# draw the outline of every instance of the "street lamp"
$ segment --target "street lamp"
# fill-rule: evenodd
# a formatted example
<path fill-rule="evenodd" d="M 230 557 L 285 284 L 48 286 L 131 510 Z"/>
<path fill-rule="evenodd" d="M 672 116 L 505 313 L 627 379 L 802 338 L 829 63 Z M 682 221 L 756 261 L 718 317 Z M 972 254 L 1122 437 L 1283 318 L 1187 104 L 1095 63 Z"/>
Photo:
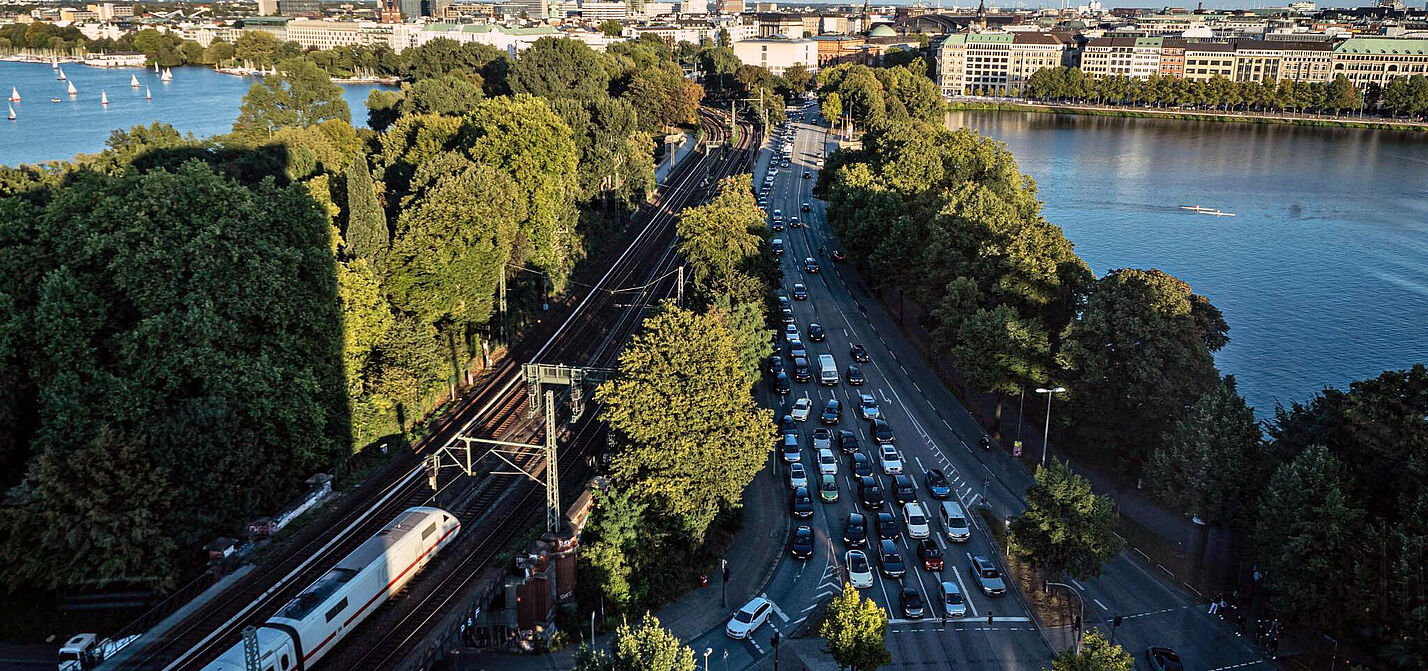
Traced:
<path fill-rule="evenodd" d="M 708 663 L 709 657 L 713 652 L 712 647 L 706 649 L 703 656 L 704 658 L 704 671 L 708 671 Z"/>
<path fill-rule="evenodd" d="M 1080 628 L 1084 620 L 1084 600 L 1080 593 L 1063 583 L 1055 582 L 1047 582 L 1047 587 L 1062 587 L 1077 597 L 1079 608 L 1079 614 L 1076 621 L 1076 625 L 1074 633 L 1075 651 L 1079 655 L 1081 651 L 1081 632 Z"/>
<path fill-rule="evenodd" d="M 1035 392 L 1047 395 L 1047 404 L 1046 417 L 1043 442 L 1043 451 L 1041 461 L 1041 466 L 1045 468 L 1047 456 L 1049 436 L 1049 429 L 1051 402 L 1052 398 L 1055 394 L 1065 392 L 1066 388 L 1060 386 L 1051 389 L 1043 388 L 1037 388 Z"/>

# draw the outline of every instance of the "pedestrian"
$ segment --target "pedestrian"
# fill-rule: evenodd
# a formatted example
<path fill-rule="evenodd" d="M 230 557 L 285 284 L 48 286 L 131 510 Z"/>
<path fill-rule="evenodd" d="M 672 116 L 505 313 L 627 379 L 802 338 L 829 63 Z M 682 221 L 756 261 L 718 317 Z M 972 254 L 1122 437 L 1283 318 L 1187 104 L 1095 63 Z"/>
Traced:
<path fill-rule="evenodd" d="M 1228 602 L 1223 595 L 1219 598 L 1218 607 L 1216 610 L 1217 615 L 1222 619 L 1226 618 L 1225 617 L 1225 611 L 1228 606 Z"/>
<path fill-rule="evenodd" d="M 1218 593 L 1211 598 L 1208 610 L 1208 614 L 1214 615 L 1218 613 L 1221 597 Z"/>
<path fill-rule="evenodd" d="M 1244 633 L 1245 629 L 1245 625 L 1246 619 L 1243 613 L 1241 612 L 1236 615 L 1237 628 L 1236 637 L 1240 636 Z"/>
<path fill-rule="evenodd" d="M 1277 654 L 1279 647 L 1279 640 L 1278 636 L 1270 637 L 1269 644 L 1269 650 L 1272 660 L 1277 659 Z"/>
<path fill-rule="evenodd" d="M 1265 641 L 1267 633 L 1267 621 L 1261 618 L 1257 620 L 1256 641 L 1261 643 Z"/>

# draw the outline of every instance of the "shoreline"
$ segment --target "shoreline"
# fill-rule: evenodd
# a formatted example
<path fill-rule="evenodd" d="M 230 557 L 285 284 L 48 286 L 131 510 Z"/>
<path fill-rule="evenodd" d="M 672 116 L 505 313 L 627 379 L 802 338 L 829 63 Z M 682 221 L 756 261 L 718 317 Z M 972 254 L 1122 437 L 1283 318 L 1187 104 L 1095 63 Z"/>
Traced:
<path fill-rule="evenodd" d="M 1387 120 L 1372 121 L 1330 117 L 1281 115 L 1269 114 L 1183 110 L 1159 110 L 1151 108 L 1133 108 L 1106 106 L 1067 104 L 1048 104 L 1028 102 L 987 102 L 968 100 L 949 100 L 946 107 L 950 111 L 1010 111 L 1062 115 L 1160 119 L 1267 125 L 1283 125 L 1326 128 L 1344 128 L 1417 132 L 1428 132 L 1428 123 L 1403 122 Z"/>

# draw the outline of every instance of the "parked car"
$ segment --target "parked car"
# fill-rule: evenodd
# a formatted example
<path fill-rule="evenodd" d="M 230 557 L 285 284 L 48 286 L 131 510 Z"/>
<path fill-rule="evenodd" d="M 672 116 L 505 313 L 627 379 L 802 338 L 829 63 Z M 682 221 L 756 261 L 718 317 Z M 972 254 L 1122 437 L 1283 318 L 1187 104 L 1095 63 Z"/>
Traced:
<path fill-rule="evenodd" d="M 893 491 L 895 500 L 899 503 L 915 502 L 917 497 L 915 484 L 910 476 L 904 474 L 894 475 L 893 482 Z"/>
<path fill-rule="evenodd" d="M 855 362 L 864 363 L 870 362 L 870 357 L 865 346 L 855 343 L 850 346 L 850 354 Z"/>
<path fill-rule="evenodd" d="M 950 618 L 955 617 L 959 618 L 965 616 L 967 612 L 966 601 L 960 589 L 956 583 L 951 581 L 945 581 L 940 584 L 941 599 L 945 615 Z"/>
<path fill-rule="evenodd" d="M 814 509 L 807 487 L 795 489 L 792 493 L 790 506 L 792 516 L 800 518 L 807 518 L 812 517 Z"/>
<path fill-rule="evenodd" d="M 851 386 L 860 386 L 866 383 L 866 379 L 860 367 L 854 364 L 850 364 L 847 368 L 845 378 L 847 383 Z"/>
<path fill-rule="evenodd" d="M 908 530 L 909 537 L 915 539 L 928 539 L 930 535 L 930 525 L 927 517 L 920 503 L 916 501 L 903 503 L 903 518 Z"/>
<path fill-rule="evenodd" d="M 859 479 L 859 497 L 864 507 L 871 510 L 880 510 L 884 505 L 884 501 L 880 485 L 876 479 L 870 476 L 864 476 Z"/>
<path fill-rule="evenodd" d="M 845 556 L 845 561 L 848 567 L 849 582 L 854 588 L 863 589 L 872 587 L 874 582 L 870 566 L 866 554 L 859 550 L 849 550 Z"/>
<path fill-rule="evenodd" d="M 879 543 L 879 558 L 881 571 L 887 578 L 901 578 L 906 573 L 902 558 L 894 541 L 884 540 Z"/>
<path fill-rule="evenodd" d="M 880 539 L 893 540 L 899 540 L 901 533 L 897 524 L 896 519 L 891 512 L 879 511 L 873 517 L 877 533 Z"/>
<path fill-rule="evenodd" d="M 909 619 L 919 619 L 923 617 L 925 613 L 923 600 L 920 594 L 915 588 L 909 587 L 905 587 L 901 590 L 900 597 L 900 603 L 902 611 L 905 617 Z"/>
<path fill-rule="evenodd" d="M 841 452 L 850 455 L 860 452 L 860 446 L 855 432 L 848 429 L 840 429 L 838 432 L 838 445 Z"/>
<path fill-rule="evenodd" d="M 918 554 L 925 570 L 936 573 L 941 571 L 944 566 L 944 562 L 941 550 L 934 540 L 930 538 L 925 538 L 920 541 L 918 545 Z"/>
<path fill-rule="evenodd" d="M 999 596 L 1005 594 L 1006 586 L 999 571 L 993 563 L 984 556 L 978 555 L 972 557 L 970 563 L 970 570 L 980 589 L 986 596 Z"/>
<path fill-rule="evenodd" d="M 896 448 L 891 445 L 885 444 L 880 446 L 880 460 L 883 473 L 889 475 L 901 474 L 903 469 L 901 458 Z"/>
<path fill-rule="evenodd" d="M 829 474 L 824 474 L 820 476 L 819 491 L 820 499 L 825 503 L 833 503 L 838 501 L 839 495 L 836 476 Z"/>
<path fill-rule="evenodd" d="M 943 472 L 939 469 L 929 469 L 924 471 L 924 482 L 929 494 L 936 499 L 948 499 L 951 495 L 951 489 L 949 480 Z"/>
<path fill-rule="evenodd" d="M 811 177 L 811 172 L 807 171 L 803 171 L 803 179 L 810 179 Z"/>
<path fill-rule="evenodd" d="M 881 417 L 881 412 L 876 397 L 870 394 L 860 394 L 859 399 L 859 412 L 862 418 L 870 421 Z"/>
<path fill-rule="evenodd" d="M 791 417 L 793 421 L 800 422 L 806 421 L 810 417 L 812 406 L 812 402 L 810 398 L 806 397 L 801 397 L 796 399 L 790 412 Z"/>
<path fill-rule="evenodd" d="M 769 615 L 772 611 L 772 602 L 761 596 L 752 599 L 737 611 L 729 621 L 726 627 L 726 633 L 730 638 L 739 639 L 747 639 L 768 620 Z"/>
<path fill-rule="evenodd" d="M 814 535 L 812 529 L 807 525 L 800 525 L 795 529 L 790 542 L 790 554 L 795 559 L 811 559 L 814 549 Z"/>
<path fill-rule="evenodd" d="M 867 538 L 866 519 L 864 515 L 856 512 L 852 512 L 848 516 L 845 522 L 843 537 L 846 546 L 850 548 L 858 548 L 865 547 L 867 543 Z"/>

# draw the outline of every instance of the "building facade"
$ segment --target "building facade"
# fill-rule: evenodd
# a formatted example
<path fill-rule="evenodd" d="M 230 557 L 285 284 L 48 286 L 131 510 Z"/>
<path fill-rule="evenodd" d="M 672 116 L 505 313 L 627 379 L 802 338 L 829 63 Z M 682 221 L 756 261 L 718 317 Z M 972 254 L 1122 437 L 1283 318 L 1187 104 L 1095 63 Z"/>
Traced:
<path fill-rule="evenodd" d="M 1373 84 L 1385 86 L 1394 78 L 1428 74 L 1428 39 L 1351 38 L 1334 47 L 1332 54 L 1332 66 L 1329 79 L 1342 75 L 1352 83 L 1361 88 Z"/>
<path fill-rule="evenodd" d="M 1156 37 L 1104 37 L 1088 40 L 1081 53 L 1081 70 L 1090 76 L 1101 77 L 1116 75 L 1144 79 L 1161 71 L 1161 54 L 1164 38 Z"/>
<path fill-rule="evenodd" d="M 1027 81 L 1036 71 L 1068 64 L 1073 43 L 1054 33 L 1017 32 L 1013 33 L 960 33 L 947 36 L 934 50 L 938 83 L 946 96 L 973 95 L 991 95 L 995 96 L 1018 95 L 1024 90 Z"/>
<path fill-rule="evenodd" d="M 816 40 L 808 39 L 758 38 L 734 42 L 731 47 L 742 64 L 764 67 L 776 75 L 781 75 L 792 65 L 803 65 L 811 71 L 818 70 L 818 49 Z"/>

